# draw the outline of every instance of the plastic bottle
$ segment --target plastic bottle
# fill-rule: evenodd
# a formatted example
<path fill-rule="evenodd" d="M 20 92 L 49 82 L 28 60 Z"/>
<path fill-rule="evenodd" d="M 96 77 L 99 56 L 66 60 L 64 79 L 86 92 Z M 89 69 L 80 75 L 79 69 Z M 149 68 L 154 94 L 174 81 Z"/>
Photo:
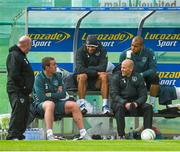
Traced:
<path fill-rule="evenodd" d="M 39 139 L 41 140 L 45 140 L 45 136 L 43 128 L 41 128 L 39 129 L 40 135 Z"/>
<path fill-rule="evenodd" d="M 130 139 L 134 139 L 134 134 L 133 127 L 130 127 L 130 130 L 128 134 L 128 138 Z"/>
<path fill-rule="evenodd" d="M 95 98 L 93 101 L 93 114 L 97 114 L 97 103 Z"/>
<path fill-rule="evenodd" d="M 152 106 L 153 107 L 153 111 L 154 113 L 158 113 L 158 103 L 156 98 L 154 97 L 150 97 L 150 101 L 149 102 Z"/>
<path fill-rule="evenodd" d="M 29 136 L 29 129 L 26 129 L 25 134 L 24 132 L 25 138 L 25 140 L 29 140 L 30 136 L 29 138 L 30 134 Z"/>
<path fill-rule="evenodd" d="M 158 102 L 156 101 L 154 101 L 153 106 L 153 111 L 154 113 L 158 113 Z"/>

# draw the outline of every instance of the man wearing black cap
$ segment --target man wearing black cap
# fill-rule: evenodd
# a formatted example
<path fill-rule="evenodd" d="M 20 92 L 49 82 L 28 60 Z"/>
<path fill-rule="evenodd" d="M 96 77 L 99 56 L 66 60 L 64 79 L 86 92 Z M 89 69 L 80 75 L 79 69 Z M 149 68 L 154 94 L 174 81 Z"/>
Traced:
<path fill-rule="evenodd" d="M 106 72 L 106 70 L 108 59 L 106 50 L 102 47 L 101 43 L 97 40 L 96 36 L 92 35 L 88 35 L 87 39 L 86 40 L 86 44 L 84 45 L 77 51 L 76 56 L 76 60 L 75 77 L 77 81 L 78 86 L 79 100 L 77 101 L 79 105 L 82 112 L 82 113 L 86 113 L 87 111 L 85 104 L 86 103 L 85 96 L 87 88 L 92 90 L 96 89 L 100 89 L 102 94 L 103 102 L 102 110 L 104 114 L 106 114 L 110 112 L 108 104 L 108 75 Z"/>
<path fill-rule="evenodd" d="M 144 119 L 144 128 L 152 128 L 152 120 L 153 112 L 151 104 L 145 103 L 147 99 L 147 90 L 143 77 L 138 73 L 133 72 L 134 64 L 133 60 L 127 59 L 126 59 L 122 62 L 121 67 L 121 71 L 119 68 L 119 71 L 113 75 L 111 82 L 110 90 L 110 94 L 112 99 L 112 105 L 111 105 L 113 112 L 114 112 L 117 124 L 117 129 L 119 137 L 117 138 L 124 139 L 125 137 L 125 131 L 124 133 L 125 125 L 125 115 L 128 114 L 135 116 L 138 115 L 143 115 Z"/>

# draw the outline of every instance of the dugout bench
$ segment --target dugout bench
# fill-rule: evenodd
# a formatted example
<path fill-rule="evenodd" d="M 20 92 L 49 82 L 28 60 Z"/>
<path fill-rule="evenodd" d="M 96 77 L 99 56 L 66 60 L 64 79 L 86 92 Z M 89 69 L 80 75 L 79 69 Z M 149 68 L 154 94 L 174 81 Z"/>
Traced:
<path fill-rule="evenodd" d="M 82 116 L 85 118 L 91 118 L 89 117 L 98 118 L 108 118 L 109 120 L 109 129 L 112 129 L 113 127 L 113 122 L 114 114 L 112 113 L 108 114 L 96 113 L 98 114 L 91 113 L 93 114 L 88 113 Z M 180 117 L 180 112 L 179 114 L 167 113 L 161 113 L 161 109 L 159 112 L 160 113 L 155 113 L 154 112 L 153 117 L 162 117 L 170 119 L 173 118 Z M 134 117 L 134 127 L 137 128 L 139 127 L 139 117 L 143 117 L 141 116 L 134 116 L 128 115 L 125 117 Z M 67 118 L 72 118 L 72 115 L 68 114 L 70 115 L 66 115 L 62 118 L 61 123 L 61 132 L 63 135 L 64 131 L 64 119 Z M 94 90 L 88 90 L 86 94 L 86 95 L 90 96 L 91 95 L 100 95 L 100 91 L 98 90 L 92 91 Z M 71 89 L 69 89 L 68 92 L 71 96 L 72 94 L 75 99 L 77 98 L 77 89 L 75 88 Z M 72 132 L 73 133 L 75 129 L 75 125 L 73 125 Z"/>

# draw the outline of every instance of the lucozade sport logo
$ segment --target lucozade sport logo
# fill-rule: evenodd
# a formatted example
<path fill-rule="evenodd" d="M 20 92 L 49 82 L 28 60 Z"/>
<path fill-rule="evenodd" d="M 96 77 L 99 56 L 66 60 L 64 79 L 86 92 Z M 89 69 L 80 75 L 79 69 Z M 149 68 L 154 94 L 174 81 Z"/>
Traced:
<path fill-rule="evenodd" d="M 147 32 L 145 35 L 144 40 L 151 40 L 158 41 L 157 47 L 175 47 L 177 46 L 180 39 L 180 34 L 178 33 L 155 33 Z"/>
<path fill-rule="evenodd" d="M 131 39 L 135 36 L 129 32 L 127 32 L 121 31 L 123 32 L 113 33 L 101 33 L 91 34 L 96 36 L 98 41 L 101 41 L 101 44 L 105 47 L 110 46 L 108 47 L 113 47 L 115 43 L 115 41 L 119 41 L 119 43 L 122 43 Z M 82 37 L 82 40 L 85 40 L 88 34 L 88 33 L 85 32 Z"/>
<path fill-rule="evenodd" d="M 56 42 L 54 43 L 59 43 L 70 38 L 72 36 L 69 33 L 61 31 L 54 33 L 35 33 L 35 34 L 33 33 L 29 34 L 29 36 L 32 40 L 32 46 L 34 47 L 38 47 L 38 46 L 42 47 L 51 46 L 53 40 L 54 41 Z"/>

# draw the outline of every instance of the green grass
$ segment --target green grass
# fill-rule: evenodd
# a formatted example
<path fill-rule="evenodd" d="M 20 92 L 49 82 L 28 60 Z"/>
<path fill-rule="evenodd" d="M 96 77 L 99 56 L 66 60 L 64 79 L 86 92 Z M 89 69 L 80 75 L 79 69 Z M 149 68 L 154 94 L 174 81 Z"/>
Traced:
<path fill-rule="evenodd" d="M 0 151 L 180 151 L 180 141 L 174 140 L 159 140 L 151 141 L 131 140 L 103 140 L 83 141 L 73 141 L 67 140 L 69 141 L 0 141 Z"/>

